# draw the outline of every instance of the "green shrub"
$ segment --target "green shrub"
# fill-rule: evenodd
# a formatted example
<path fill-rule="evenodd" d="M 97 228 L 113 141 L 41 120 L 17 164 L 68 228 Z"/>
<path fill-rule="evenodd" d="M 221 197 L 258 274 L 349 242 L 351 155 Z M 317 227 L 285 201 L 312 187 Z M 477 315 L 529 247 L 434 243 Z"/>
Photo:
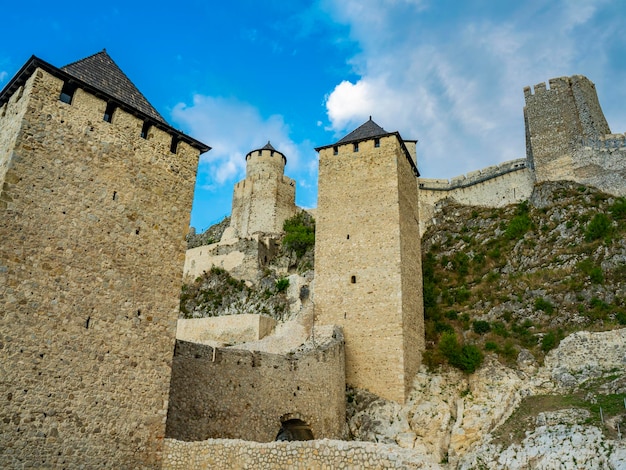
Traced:
<path fill-rule="evenodd" d="M 439 352 L 446 358 L 451 365 L 464 371 L 470 373 L 474 372 L 480 365 L 483 359 L 482 353 L 478 347 L 474 345 L 460 345 L 457 340 L 456 335 L 452 332 L 444 332 L 440 340 L 438 347 Z"/>
<path fill-rule="evenodd" d="M 462 252 L 457 252 L 454 256 L 453 261 L 452 259 L 453 267 L 459 275 L 464 276 L 468 274 L 469 270 L 469 259 L 468 255 Z"/>
<path fill-rule="evenodd" d="M 546 300 L 541 297 L 539 297 L 535 299 L 534 306 L 535 310 L 540 310 L 548 314 L 552 314 L 554 311 L 554 307 L 550 301 Z"/>
<path fill-rule="evenodd" d="M 314 219 L 304 212 L 302 212 L 289 219 L 285 220 L 283 227 L 285 234 L 282 243 L 286 249 L 294 251 L 298 257 L 302 257 L 307 250 L 315 245 L 315 224 Z"/>
<path fill-rule="evenodd" d="M 613 218 L 617 220 L 626 220 L 626 198 L 618 198 L 609 208 L 609 210 L 612 214 Z"/>
<path fill-rule="evenodd" d="M 548 331 L 543 337 L 541 341 L 541 349 L 545 352 L 549 351 L 557 346 L 559 341 L 556 333 L 552 331 Z"/>
<path fill-rule="evenodd" d="M 512 218 L 507 227 L 504 234 L 506 238 L 510 240 L 514 240 L 522 238 L 527 231 L 529 231 L 532 226 L 532 222 L 528 214 L 524 213 L 525 214 L 518 215 Z"/>
<path fill-rule="evenodd" d="M 607 237 L 610 233 L 612 227 L 611 222 L 607 215 L 603 213 L 599 213 L 594 215 L 592 219 L 588 224 L 585 231 L 585 240 L 589 242 L 603 238 Z"/>
<path fill-rule="evenodd" d="M 618 311 L 615 316 L 616 321 L 621 325 L 626 325 L 626 312 L 622 311 Z"/>
<path fill-rule="evenodd" d="M 290 282 L 289 283 L 289 278 L 285 277 L 280 277 L 282 278 L 277 279 L 275 283 L 275 285 L 276 291 L 280 293 L 286 291 L 286 290 L 289 286 Z"/>
<path fill-rule="evenodd" d="M 489 341 L 485 343 L 485 350 L 490 351 L 496 351 L 498 350 L 498 346 L 495 342 Z"/>
<path fill-rule="evenodd" d="M 509 336 L 509 332 L 507 331 L 506 326 L 503 322 L 497 321 L 492 324 L 492 330 L 495 334 L 504 338 L 508 337 Z"/>
<path fill-rule="evenodd" d="M 454 310 L 450 310 L 445 313 L 445 316 L 447 319 L 454 320 L 458 319 L 458 312 Z"/>
<path fill-rule="evenodd" d="M 481 335 L 489 332 L 491 329 L 489 322 L 482 320 L 475 320 L 477 321 L 473 321 L 472 326 L 474 332 Z"/>

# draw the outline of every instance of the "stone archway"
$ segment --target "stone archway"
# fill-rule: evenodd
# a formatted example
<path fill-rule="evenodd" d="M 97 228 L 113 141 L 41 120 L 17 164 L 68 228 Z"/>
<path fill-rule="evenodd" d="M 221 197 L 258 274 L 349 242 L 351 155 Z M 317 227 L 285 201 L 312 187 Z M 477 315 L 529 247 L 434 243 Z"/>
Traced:
<path fill-rule="evenodd" d="M 300 419 L 292 418 L 291 419 L 281 420 L 281 427 L 274 441 L 298 441 L 313 440 L 314 438 L 311 428 L 306 422 Z"/>

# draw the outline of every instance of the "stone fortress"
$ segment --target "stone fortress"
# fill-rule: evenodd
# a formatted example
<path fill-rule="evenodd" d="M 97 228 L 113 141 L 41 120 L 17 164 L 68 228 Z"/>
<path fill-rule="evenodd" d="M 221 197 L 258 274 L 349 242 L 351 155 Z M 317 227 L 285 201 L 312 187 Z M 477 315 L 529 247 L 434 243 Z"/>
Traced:
<path fill-rule="evenodd" d="M 210 147 L 170 127 L 104 51 L 59 69 L 33 56 L 0 93 L 0 233 L 0 303 L 3 315 L 0 321 L 0 463 L 3 468 L 36 467 L 188 468 L 193 463 L 206 466 L 246 461 L 250 466 L 294 460 L 315 468 L 348 458 L 356 466 L 395 461 L 396 451 L 355 442 L 293 443 L 288 458 L 272 450 L 218 439 L 236 438 L 267 443 L 288 432 L 294 438 L 340 438 L 344 436 L 345 384 L 367 389 L 390 400 L 404 401 L 424 349 L 420 234 L 437 219 L 437 204 L 447 198 L 464 204 L 497 207 L 527 199 L 535 182 L 566 179 L 590 185 L 615 195 L 626 196 L 626 146 L 624 134 L 610 134 L 592 83 L 582 76 L 564 77 L 525 90 L 526 157 L 449 180 L 420 178 L 414 143 L 369 121 L 336 143 L 318 148 L 320 162 L 315 263 L 315 289 L 312 301 L 303 298 L 300 306 L 307 312 L 290 347 L 265 348 L 260 342 L 275 326 L 257 318 L 226 319 L 232 323 L 217 327 L 241 336 L 241 347 L 220 347 L 198 338 L 177 338 L 178 299 L 184 270 L 192 277 L 216 263 L 241 274 L 263 266 L 275 253 L 275 237 L 285 219 L 296 213 L 294 182 L 283 174 L 286 156 L 268 144 L 247 154 L 247 177 L 235 187 L 231 225 L 220 242 L 183 257 L 198 157 Z M 249 254 L 233 248 L 241 242 L 250 244 Z"/>

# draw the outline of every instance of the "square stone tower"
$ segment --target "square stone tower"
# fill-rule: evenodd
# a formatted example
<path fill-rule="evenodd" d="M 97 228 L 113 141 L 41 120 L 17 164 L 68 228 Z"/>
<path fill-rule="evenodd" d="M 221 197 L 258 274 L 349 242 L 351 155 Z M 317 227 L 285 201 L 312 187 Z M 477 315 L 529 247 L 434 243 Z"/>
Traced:
<path fill-rule="evenodd" d="M 575 167 L 581 166 L 581 162 L 575 162 L 575 151 L 588 144 L 589 139 L 598 139 L 611 132 L 600 105 L 595 86 L 588 78 L 579 75 L 568 77 L 553 78 L 548 81 L 551 88 L 547 89 L 545 82 L 534 85 L 534 94 L 529 86 L 524 88 L 525 101 L 524 116 L 525 121 L 527 158 L 530 166 L 535 172 L 537 182 L 575 179 Z M 579 172 L 584 175 L 585 171 Z"/>
<path fill-rule="evenodd" d="M 335 144 L 319 148 L 319 172 L 315 262 L 315 304 L 316 322 L 322 324 L 337 324 L 343 327 L 346 345 L 346 383 L 400 403 L 404 402 L 418 368 L 424 348 L 424 332 L 420 235 L 418 219 L 418 170 L 407 145 L 397 132 L 387 133 L 371 119 Z"/>
<path fill-rule="evenodd" d="M 0 468 L 160 468 L 181 280 L 198 156 L 209 148 L 169 126 L 104 51 L 60 69 L 32 56 L 0 94 L 0 339 Z"/>

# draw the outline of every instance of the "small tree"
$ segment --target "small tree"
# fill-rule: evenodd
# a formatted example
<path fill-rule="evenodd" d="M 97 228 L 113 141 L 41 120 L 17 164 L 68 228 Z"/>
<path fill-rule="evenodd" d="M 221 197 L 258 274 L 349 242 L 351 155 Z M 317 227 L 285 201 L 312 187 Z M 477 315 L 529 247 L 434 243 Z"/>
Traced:
<path fill-rule="evenodd" d="M 294 251 L 298 257 L 302 257 L 309 248 L 314 246 L 315 242 L 315 222 L 313 218 L 303 211 L 289 219 L 285 220 L 283 227 L 285 234 L 282 243 L 286 249 Z"/>

